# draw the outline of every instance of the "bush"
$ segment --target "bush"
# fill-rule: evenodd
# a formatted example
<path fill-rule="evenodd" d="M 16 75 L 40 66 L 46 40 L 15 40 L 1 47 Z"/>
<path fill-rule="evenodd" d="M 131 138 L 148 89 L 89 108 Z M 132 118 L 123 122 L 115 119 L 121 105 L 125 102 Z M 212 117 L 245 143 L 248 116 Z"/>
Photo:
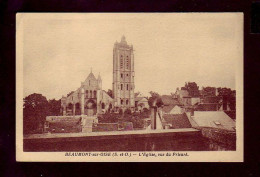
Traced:
<path fill-rule="evenodd" d="M 147 113 L 148 111 L 149 113 L 149 109 L 145 108 L 143 108 L 143 112 Z"/>
<path fill-rule="evenodd" d="M 128 109 L 130 108 L 126 109 L 124 113 L 128 115 L 131 115 L 132 113 L 130 109 Z"/>
<path fill-rule="evenodd" d="M 120 107 L 119 112 L 119 114 L 122 115 L 123 113 L 123 111 Z"/>

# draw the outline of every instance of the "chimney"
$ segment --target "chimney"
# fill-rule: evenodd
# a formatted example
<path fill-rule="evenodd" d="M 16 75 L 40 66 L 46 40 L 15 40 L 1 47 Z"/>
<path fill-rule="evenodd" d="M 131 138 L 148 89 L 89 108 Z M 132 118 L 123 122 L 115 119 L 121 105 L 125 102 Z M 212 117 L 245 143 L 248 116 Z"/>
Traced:
<path fill-rule="evenodd" d="M 151 108 L 151 116 L 150 114 L 151 118 L 150 116 L 151 120 L 151 129 L 154 130 L 156 129 L 156 118 L 157 108 L 158 107 L 154 106 L 152 107 Z"/>

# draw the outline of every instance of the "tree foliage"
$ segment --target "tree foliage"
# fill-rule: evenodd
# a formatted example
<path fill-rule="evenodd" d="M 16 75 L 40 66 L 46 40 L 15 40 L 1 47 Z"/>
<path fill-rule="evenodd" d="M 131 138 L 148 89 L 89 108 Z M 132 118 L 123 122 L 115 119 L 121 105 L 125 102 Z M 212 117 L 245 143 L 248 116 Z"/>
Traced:
<path fill-rule="evenodd" d="M 124 114 L 126 115 L 128 115 L 126 114 L 131 115 L 132 112 L 129 108 L 125 110 Z"/>
<path fill-rule="evenodd" d="M 149 91 L 151 92 L 149 92 L 151 96 L 148 98 L 148 103 L 150 107 L 157 106 L 157 107 L 161 107 L 163 104 L 162 100 L 160 96 L 157 92 Z"/>
<path fill-rule="evenodd" d="M 48 106 L 48 102 L 46 98 L 40 94 L 34 93 L 24 98 L 24 103 L 23 110 L 24 116 L 23 114 L 24 133 L 29 133 L 34 131 L 42 127 L 46 117 L 48 115 L 49 111 Z"/>
<path fill-rule="evenodd" d="M 24 132 L 25 134 L 32 133 L 40 133 L 40 129 L 42 129 L 47 116 L 57 116 L 61 115 L 60 109 L 61 107 L 61 100 L 57 100 L 53 99 L 47 101 L 46 97 L 40 94 L 34 93 L 24 98 L 23 113 L 23 118 Z"/>
<path fill-rule="evenodd" d="M 57 116 L 61 115 L 61 110 L 60 112 L 61 106 L 61 101 L 60 99 L 58 100 L 53 99 L 49 100 L 48 104 L 49 112 L 48 114 L 53 116 Z"/>

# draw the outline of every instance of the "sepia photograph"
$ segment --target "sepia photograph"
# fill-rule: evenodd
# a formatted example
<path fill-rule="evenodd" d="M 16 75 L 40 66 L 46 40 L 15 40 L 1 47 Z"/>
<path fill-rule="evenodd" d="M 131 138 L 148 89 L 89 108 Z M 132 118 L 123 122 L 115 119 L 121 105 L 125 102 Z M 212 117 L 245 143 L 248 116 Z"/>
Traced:
<path fill-rule="evenodd" d="M 16 161 L 73 162 L 86 162 L 90 161 L 115 162 L 121 161 L 134 162 L 243 162 L 243 124 L 244 120 L 243 111 L 243 13 L 16 13 Z"/>

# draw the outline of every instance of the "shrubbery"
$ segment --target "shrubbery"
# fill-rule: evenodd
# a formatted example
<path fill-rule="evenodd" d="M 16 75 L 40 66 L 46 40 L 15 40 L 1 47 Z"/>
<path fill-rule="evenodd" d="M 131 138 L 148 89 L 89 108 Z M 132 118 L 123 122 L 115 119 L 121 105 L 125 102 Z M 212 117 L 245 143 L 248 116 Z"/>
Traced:
<path fill-rule="evenodd" d="M 134 128 L 143 128 L 144 126 L 144 120 L 142 119 L 150 117 L 150 110 L 146 109 L 144 109 L 144 111 L 140 113 L 132 113 L 130 109 L 126 109 L 124 113 L 122 109 L 120 109 L 119 112 L 119 114 L 113 113 L 107 113 L 99 115 L 98 118 L 99 123 L 116 123 L 120 121 L 121 122 L 132 122 Z"/>

